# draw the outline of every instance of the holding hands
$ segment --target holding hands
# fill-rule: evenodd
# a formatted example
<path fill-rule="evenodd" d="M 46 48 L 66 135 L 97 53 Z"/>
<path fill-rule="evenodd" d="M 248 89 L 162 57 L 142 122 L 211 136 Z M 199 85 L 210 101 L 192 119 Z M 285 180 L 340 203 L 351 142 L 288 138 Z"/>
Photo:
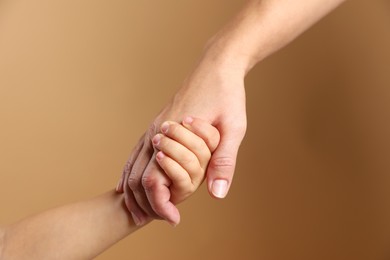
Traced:
<path fill-rule="evenodd" d="M 159 168 L 142 181 L 146 197 L 151 203 L 152 209 L 160 216 L 168 221 L 171 225 L 177 225 L 180 221 L 180 215 L 175 205 L 183 201 L 193 194 L 202 183 L 212 154 L 218 146 L 220 137 L 217 129 L 203 120 L 190 117 L 186 117 L 181 124 L 171 121 L 164 122 L 160 127 L 161 133 L 156 134 L 152 139 L 153 146 L 156 150 L 155 158 Z M 148 216 L 138 208 L 134 201 L 135 199 L 129 189 L 129 185 L 125 181 L 129 176 L 129 169 L 125 169 L 121 180 L 118 184 L 117 191 L 126 191 L 125 202 L 136 224 L 139 225 L 146 223 Z M 125 168 L 134 166 L 131 158 Z"/>
<path fill-rule="evenodd" d="M 168 150 L 158 154 L 157 145 L 153 145 L 152 140 L 159 143 L 155 135 L 160 132 L 160 128 L 165 121 L 182 122 L 185 115 L 191 115 L 195 117 L 204 119 L 207 123 L 216 127 L 220 133 L 221 139 L 219 144 L 216 148 L 212 146 L 208 147 L 213 154 L 207 167 L 207 186 L 211 196 L 217 198 L 224 198 L 227 194 L 233 178 L 239 147 L 245 135 L 247 123 L 246 118 L 244 79 L 247 73 L 259 62 L 285 46 L 345 0 L 333 0 L 325 1 L 321 0 L 303 1 L 272 1 L 250 0 L 243 7 L 222 29 L 209 40 L 197 65 L 171 101 L 154 120 L 134 150 L 118 185 L 118 191 L 124 191 L 130 212 L 142 219 L 148 217 L 165 219 L 172 223 L 178 223 L 179 217 L 178 211 L 172 202 L 176 203 L 178 198 L 168 196 L 169 182 L 167 178 L 163 180 L 164 173 L 161 167 L 167 167 L 167 161 L 161 162 Z M 184 169 L 191 175 L 193 170 L 188 163 L 183 163 L 182 158 L 175 157 L 174 161 Z M 170 160 L 172 169 L 179 167 Z M 172 194 L 178 194 L 173 187 L 179 187 L 173 184 Z M 178 177 L 168 173 L 169 178 Z M 199 155 L 190 149 L 195 156 Z"/>

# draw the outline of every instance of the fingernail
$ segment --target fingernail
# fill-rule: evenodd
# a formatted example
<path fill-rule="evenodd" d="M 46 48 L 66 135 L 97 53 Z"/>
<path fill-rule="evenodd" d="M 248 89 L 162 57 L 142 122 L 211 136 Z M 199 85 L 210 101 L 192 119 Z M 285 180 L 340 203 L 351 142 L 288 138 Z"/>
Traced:
<path fill-rule="evenodd" d="M 169 225 L 174 228 L 179 224 L 177 223 L 176 223 L 168 221 Z"/>
<path fill-rule="evenodd" d="M 159 134 L 158 134 L 154 136 L 152 141 L 154 145 L 157 145 L 155 146 L 159 145 L 161 138 Z"/>
<path fill-rule="evenodd" d="M 165 135 L 168 131 L 169 127 L 169 123 L 168 122 L 164 122 L 161 126 L 161 130 Z"/>
<path fill-rule="evenodd" d="M 189 116 L 185 117 L 185 119 L 183 121 L 184 124 L 191 125 L 192 121 L 193 123 L 193 118 Z"/>
<path fill-rule="evenodd" d="M 170 226 L 175 227 L 180 223 L 180 217 L 176 218 L 175 220 L 175 218 L 167 219 L 166 220 Z"/>
<path fill-rule="evenodd" d="M 156 156 L 157 160 L 162 160 L 164 158 L 165 154 L 161 151 L 159 151 Z"/>
<path fill-rule="evenodd" d="M 212 185 L 212 192 L 214 196 L 220 198 L 224 198 L 227 194 L 228 183 L 227 180 L 219 179 L 217 180 L 215 180 Z"/>
<path fill-rule="evenodd" d="M 118 182 L 116 187 L 116 191 L 119 192 L 119 190 L 122 185 L 122 178 L 120 178 L 119 182 Z"/>
<path fill-rule="evenodd" d="M 131 212 L 132 217 L 134 222 L 137 226 L 141 226 L 142 225 L 142 221 L 141 220 L 135 213 Z"/>

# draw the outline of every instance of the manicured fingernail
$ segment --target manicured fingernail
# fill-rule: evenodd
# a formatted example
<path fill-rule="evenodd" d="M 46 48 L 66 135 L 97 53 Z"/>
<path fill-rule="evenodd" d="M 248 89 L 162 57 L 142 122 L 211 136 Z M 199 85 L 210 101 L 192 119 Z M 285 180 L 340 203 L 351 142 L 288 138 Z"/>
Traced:
<path fill-rule="evenodd" d="M 216 180 L 215 179 L 212 185 L 212 192 L 214 196 L 220 198 L 224 198 L 227 194 L 228 183 L 227 180 L 219 179 Z"/>
<path fill-rule="evenodd" d="M 157 160 L 162 160 L 164 158 L 165 154 L 161 151 L 159 151 L 156 156 Z"/>
<path fill-rule="evenodd" d="M 137 226 L 141 226 L 143 222 L 142 221 L 135 213 L 131 212 L 132 217 L 134 222 Z"/>
<path fill-rule="evenodd" d="M 192 121 L 193 123 L 193 118 L 189 116 L 185 117 L 185 119 L 183 121 L 184 124 L 191 125 Z"/>
<path fill-rule="evenodd" d="M 164 122 L 161 126 L 161 130 L 165 135 L 168 131 L 169 127 L 169 123 L 168 122 Z"/>
<path fill-rule="evenodd" d="M 161 138 L 162 137 L 158 134 L 154 136 L 152 141 L 154 145 L 157 145 L 155 146 L 159 145 Z"/>
<path fill-rule="evenodd" d="M 119 181 L 120 182 L 118 182 L 116 187 L 116 191 L 119 192 L 119 191 L 122 186 L 122 181 L 123 181 L 121 177 Z"/>

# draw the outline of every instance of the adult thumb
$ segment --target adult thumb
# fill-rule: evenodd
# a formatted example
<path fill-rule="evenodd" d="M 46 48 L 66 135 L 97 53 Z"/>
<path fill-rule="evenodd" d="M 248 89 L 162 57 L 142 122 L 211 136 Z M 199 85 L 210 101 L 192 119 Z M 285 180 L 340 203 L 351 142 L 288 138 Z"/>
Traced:
<path fill-rule="evenodd" d="M 208 188 L 210 195 L 216 198 L 225 198 L 230 188 L 232 182 L 235 169 L 236 165 L 237 156 L 239 148 L 245 133 L 241 133 L 236 131 L 232 132 L 227 132 L 223 131 L 221 134 L 221 140 L 217 148 L 213 154 L 209 163 L 207 171 L 207 178 Z"/>

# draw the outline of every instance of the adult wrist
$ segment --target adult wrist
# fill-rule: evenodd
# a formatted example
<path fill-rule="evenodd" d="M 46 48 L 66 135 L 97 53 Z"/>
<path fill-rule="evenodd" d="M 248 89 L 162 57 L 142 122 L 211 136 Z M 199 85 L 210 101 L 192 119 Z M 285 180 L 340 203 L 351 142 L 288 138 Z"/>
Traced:
<path fill-rule="evenodd" d="M 214 66 L 222 71 L 228 71 L 237 74 L 243 78 L 245 77 L 247 73 L 251 70 L 253 66 L 257 63 L 253 57 L 239 50 L 239 44 L 235 44 L 232 40 L 221 37 L 217 34 L 208 41 L 205 45 L 202 57 L 201 62 L 213 63 Z"/>

